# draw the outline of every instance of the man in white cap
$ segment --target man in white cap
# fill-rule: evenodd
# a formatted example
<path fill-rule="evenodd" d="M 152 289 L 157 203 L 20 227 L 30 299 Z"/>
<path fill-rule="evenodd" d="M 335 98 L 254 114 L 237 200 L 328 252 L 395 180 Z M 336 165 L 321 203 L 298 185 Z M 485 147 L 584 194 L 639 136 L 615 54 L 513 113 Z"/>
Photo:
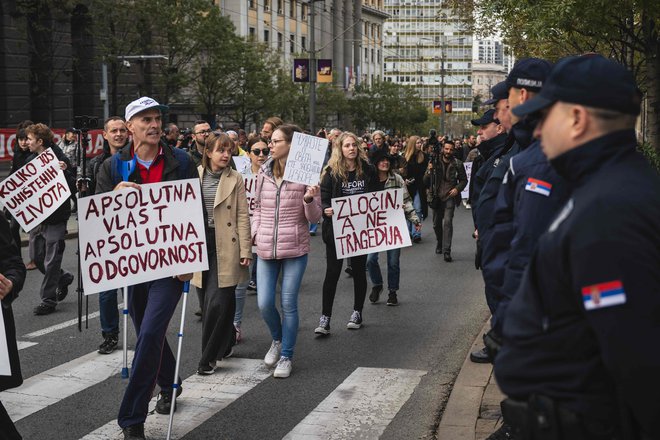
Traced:
<path fill-rule="evenodd" d="M 167 327 L 181 297 L 183 282 L 192 278 L 192 273 L 143 283 L 128 287 L 128 308 L 137 333 L 137 339 L 131 374 L 118 415 L 118 424 L 122 428 L 125 440 L 144 439 L 144 426 L 152 393 L 156 383 L 161 387 L 155 411 L 160 414 L 169 414 L 172 400 L 172 388 L 175 371 L 175 358 L 165 338 Z M 125 112 L 126 126 L 133 137 L 132 142 L 104 162 L 97 177 L 97 194 L 129 187 L 138 189 L 141 184 L 192 178 L 198 176 L 193 162 L 183 150 L 170 147 L 160 142 L 162 125 L 162 113 L 167 107 L 148 97 L 143 97 L 128 104 Z M 177 385 L 177 395 L 181 393 L 180 378 Z"/>

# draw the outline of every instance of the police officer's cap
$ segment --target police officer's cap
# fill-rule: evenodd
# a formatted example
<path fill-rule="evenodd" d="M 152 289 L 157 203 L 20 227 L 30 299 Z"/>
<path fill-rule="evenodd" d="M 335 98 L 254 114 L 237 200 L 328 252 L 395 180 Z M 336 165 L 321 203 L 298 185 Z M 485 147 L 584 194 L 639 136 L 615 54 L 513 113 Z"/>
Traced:
<path fill-rule="evenodd" d="M 512 111 L 518 117 L 537 112 L 559 101 L 603 109 L 607 109 L 627 114 L 638 115 L 640 112 L 641 94 L 635 83 L 633 75 L 623 65 L 599 55 L 586 55 L 584 56 L 563 58 L 553 69 L 540 93 L 530 100 L 519 106 L 515 107 Z"/>
<path fill-rule="evenodd" d="M 537 58 L 528 58 L 517 61 L 506 79 L 507 89 L 513 88 L 524 89 L 538 93 L 541 89 L 552 68 L 552 64 L 548 61 Z"/>
<path fill-rule="evenodd" d="M 482 126 L 487 125 L 493 122 L 498 123 L 499 125 L 499 121 L 495 118 L 494 119 L 495 109 L 491 109 L 487 111 L 480 117 L 481 118 L 471 120 L 471 124 L 475 126 Z"/>
<path fill-rule="evenodd" d="M 502 81 L 491 88 L 492 98 L 484 102 L 485 105 L 494 105 L 500 100 L 504 99 L 508 99 L 508 89 L 506 83 L 506 81 Z"/>

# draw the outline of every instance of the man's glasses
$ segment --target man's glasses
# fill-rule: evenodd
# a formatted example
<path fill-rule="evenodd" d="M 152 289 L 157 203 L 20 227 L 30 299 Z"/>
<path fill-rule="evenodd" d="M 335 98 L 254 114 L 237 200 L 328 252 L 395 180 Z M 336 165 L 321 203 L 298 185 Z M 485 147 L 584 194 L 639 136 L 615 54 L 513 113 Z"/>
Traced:
<path fill-rule="evenodd" d="M 208 135 L 212 133 L 212 130 L 208 129 L 206 130 L 204 130 L 193 133 L 196 134 Z"/>
<path fill-rule="evenodd" d="M 270 151 L 270 149 L 268 148 L 258 149 L 255 148 L 251 149 L 251 151 L 255 156 L 259 156 L 263 154 L 264 156 L 268 156 Z"/>

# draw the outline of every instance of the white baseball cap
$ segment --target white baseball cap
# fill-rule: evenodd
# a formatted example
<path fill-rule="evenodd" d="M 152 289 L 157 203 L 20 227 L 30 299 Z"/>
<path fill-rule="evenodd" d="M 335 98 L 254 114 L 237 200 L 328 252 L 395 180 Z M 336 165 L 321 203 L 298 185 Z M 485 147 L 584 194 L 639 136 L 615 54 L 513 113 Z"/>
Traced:
<path fill-rule="evenodd" d="M 148 109 L 157 108 L 162 113 L 168 110 L 168 106 L 159 104 L 157 101 L 149 97 L 143 96 L 132 102 L 127 105 L 125 111 L 125 120 L 128 121 L 135 115 L 143 111 Z"/>

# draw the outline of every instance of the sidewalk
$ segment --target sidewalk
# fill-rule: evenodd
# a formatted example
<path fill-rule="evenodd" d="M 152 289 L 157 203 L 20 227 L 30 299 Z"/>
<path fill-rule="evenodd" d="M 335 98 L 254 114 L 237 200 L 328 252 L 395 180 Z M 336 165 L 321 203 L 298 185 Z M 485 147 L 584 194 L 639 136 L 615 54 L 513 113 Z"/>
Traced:
<path fill-rule="evenodd" d="M 483 347 L 482 336 L 491 327 L 487 322 L 470 349 L 456 380 L 436 434 L 438 440 L 484 440 L 497 429 L 501 426 L 502 421 L 500 407 L 500 403 L 504 398 L 496 383 L 493 373 L 492 364 L 479 364 L 471 362 L 468 354 Z"/>
<path fill-rule="evenodd" d="M 77 238 L 78 236 L 78 223 L 77 219 L 76 214 L 72 214 L 72 216 L 68 219 L 67 226 L 67 233 L 64 239 Z M 21 236 L 21 247 L 27 247 L 28 245 L 29 234 L 25 233 L 21 228 L 20 232 Z"/>

